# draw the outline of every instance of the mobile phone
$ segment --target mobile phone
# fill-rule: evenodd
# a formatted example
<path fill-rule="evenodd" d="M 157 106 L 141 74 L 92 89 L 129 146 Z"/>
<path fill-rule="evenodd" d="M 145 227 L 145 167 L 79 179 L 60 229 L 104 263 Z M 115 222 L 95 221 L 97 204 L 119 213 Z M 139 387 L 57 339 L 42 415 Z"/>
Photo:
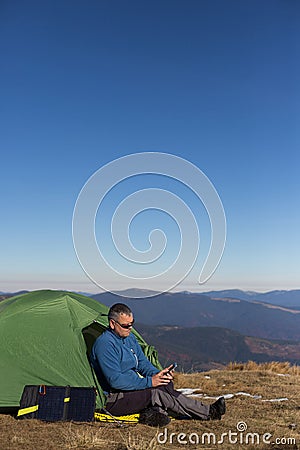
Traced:
<path fill-rule="evenodd" d="M 177 367 L 177 363 L 175 361 L 175 364 L 174 362 L 170 368 L 167 373 L 169 373 Z"/>

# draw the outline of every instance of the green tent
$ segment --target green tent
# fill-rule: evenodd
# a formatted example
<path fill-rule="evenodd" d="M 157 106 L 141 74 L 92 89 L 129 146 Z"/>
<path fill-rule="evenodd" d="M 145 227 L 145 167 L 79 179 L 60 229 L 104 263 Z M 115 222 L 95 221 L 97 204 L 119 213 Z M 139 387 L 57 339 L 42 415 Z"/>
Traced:
<path fill-rule="evenodd" d="M 106 328 L 108 324 L 107 314 L 108 307 L 88 297 L 79 294 L 63 291 L 40 290 L 13 297 L 0 302 L 0 412 L 14 412 L 19 405 L 20 398 L 25 385 L 44 385 L 83 387 L 96 386 L 98 391 L 97 400 L 97 408 L 102 408 L 104 400 L 104 396 L 89 362 L 88 355 L 95 340 Z M 147 344 L 137 332 L 133 330 L 146 355 L 155 366 L 160 368 L 156 350 Z"/>

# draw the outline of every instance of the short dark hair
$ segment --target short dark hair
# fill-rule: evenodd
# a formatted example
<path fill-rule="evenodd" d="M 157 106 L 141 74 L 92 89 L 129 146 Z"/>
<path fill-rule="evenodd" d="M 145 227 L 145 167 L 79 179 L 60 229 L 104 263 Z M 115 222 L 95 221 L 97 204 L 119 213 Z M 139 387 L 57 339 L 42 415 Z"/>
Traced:
<path fill-rule="evenodd" d="M 112 305 L 109 311 L 108 316 L 108 320 L 116 320 L 118 319 L 120 314 L 128 315 L 132 315 L 132 311 L 131 310 L 127 305 L 121 303 L 117 303 L 113 305 Z"/>

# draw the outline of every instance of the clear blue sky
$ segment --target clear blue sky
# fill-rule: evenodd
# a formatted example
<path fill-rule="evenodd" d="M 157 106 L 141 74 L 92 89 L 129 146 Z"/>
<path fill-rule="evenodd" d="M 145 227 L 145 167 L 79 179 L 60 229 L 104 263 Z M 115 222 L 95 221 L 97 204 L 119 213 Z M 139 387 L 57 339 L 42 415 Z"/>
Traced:
<path fill-rule="evenodd" d="M 136 152 L 165 152 L 183 157 L 197 166 L 209 177 L 222 199 L 227 219 L 227 243 L 221 263 L 215 274 L 201 290 L 232 288 L 262 290 L 299 288 L 300 248 L 299 168 L 300 120 L 300 3 L 292 0 L 263 1 L 259 0 L 139 1 L 40 1 L 2 0 L 0 4 L 1 99 L 0 104 L 1 188 L 0 291 L 46 288 L 65 289 L 98 292 L 99 288 L 90 282 L 78 263 L 72 243 L 72 217 L 75 201 L 83 185 L 96 170 L 116 158 Z M 188 279 L 180 288 L 194 290 L 199 288 Z"/>

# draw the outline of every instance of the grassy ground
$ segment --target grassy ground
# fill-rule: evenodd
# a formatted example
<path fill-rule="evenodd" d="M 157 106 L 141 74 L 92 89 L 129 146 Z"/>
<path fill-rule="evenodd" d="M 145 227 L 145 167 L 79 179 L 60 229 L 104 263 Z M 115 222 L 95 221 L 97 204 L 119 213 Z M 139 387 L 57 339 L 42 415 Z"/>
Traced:
<path fill-rule="evenodd" d="M 225 370 L 194 374 L 176 374 L 175 384 L 177 388 L 193 388 L 206 396 L 235 395 L 226 400 L 227 412 L 221 421 L 172 421 L 166 428 L 156 429 L 138 424 L 124 426 L 120 428 L 115 425 L 98 422 L 92 423 L 45 423 L 34 420 L 17 420 L 10 416 L 0 415 L 0 450 L 17 449 L 31 450 L 78 449 L 135 450 L 179 449 L 183 448 L 194 449 L 222 449 L 226 450 L 239 449 L 300 449 L 300 367 L 292 367 L 283 363 L 273 363 L 260 365 L 251 363 L 244 365 L 232 364 Z M 256 397 L 237 395 L 240 391 Z M 210 403 L 215 399 L 203 398 L 203 402 Z M 281 397 L 289 400 L 278 401 Z"/>

